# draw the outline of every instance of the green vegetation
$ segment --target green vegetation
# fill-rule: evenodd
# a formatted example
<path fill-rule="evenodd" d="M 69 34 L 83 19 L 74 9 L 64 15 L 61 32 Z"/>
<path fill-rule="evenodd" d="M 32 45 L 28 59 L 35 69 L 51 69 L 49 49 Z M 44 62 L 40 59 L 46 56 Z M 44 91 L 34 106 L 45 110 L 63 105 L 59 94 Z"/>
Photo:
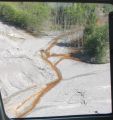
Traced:
<path fill-rule="evenodd" d="M 3 21 L 16 26 L 24 29 L 30 32 L 38 33 L 39 32 L 43 29 L 43 22 L 44 24 L 45 20 L 48 20 L 49 18 L 50 10 L 48 6 L 44 4 L 40 3 L 12 3 L 14 4 L 10 3 L 0 3 L 0 17 Z"/>
<path fill-rule="evenodd" d="M 2 20 L 2 21 L 20 28 L 37 35 L 41 33 L 42 31 L 53 30 L 61 30 L 63 31 L 72 29 L 81 26 L 85 28 L 84 31 L 84 37 L 83 35 L 84 43 L 84 47 L 83 45 L 84 50 L 84 54 L 88 56 L 90 60 L 94 57 L 93 62 L 96 63 L 105 63 L 106 61 L 106 57 L 108 49 L 108 30 L 108 26 L 106 22 L 103 26 L 97 26 L 97 20 L 99 19 L 99 15 L 98 13 L 100 12 L 105 15 L 109 12 L 113 10 L 113 9 L 110 5 L 84 4 L 80 3 L 74 4 L 75 3 L 70 4 L 66 4 L 62 3 L 63 4 L 59 5 L 56 3 L 53 5 L 47 3 L 39 2 L 41 3 L 33 2 L 35 3 L 23 2 L 0 2 L 0 20 Z"/>
<path fill-rule="evenodd" d="M 90 56 L 91 62 L 96 63 L 106 63 L 107 61 L 107 57 L 108 47 L 109 49 L 108 44 L 108 27 L 106 24 L 105 26 L 97 27 L 95 27 L 91 34 L 87 37 L 87 40 L 85 44 L 85 54 L 88 54 L 89 58 Z"/>
<path fill-rule="evenodd" d="M 113 11 L 113 5 L 111 4 L 107 4 L 109 5 L 103 5 L 103 11 L 105 14 L 109 14 L 108 13 Z"/>
<path fill-rule="evenodd" d="M 95 12 L 96 4 L 84 4 L 84 5 L 81 3 L 76 3 L 78 4 L 74 4 L 66 6 L 60 6 L 56 8 L 54 8 L 52 13 L 55 18 L 54 17 L 55 22 L 54 22 L 56 26 L 59 26 L 57 27 L 65 30 L 66 29 L 70 29 L 76 26 L 85 26 L 85 25 L 90 23 L 86 22 L 90 19 L 90 21 L 91 23 L 94 19 L 93 15 L 95 15 Z"/>
<path fill-rule="evenodd" d="M 84 25 L 88 22 L 86 21 L 90 19 L 90 22 L 92 22 L 93 16 L 89 16 L 92 15 L 90 14 L 95 15 L 94 11 L 95 13 L 96 4 L 88 5 L 90 4 L 84 4 L 84 5 L 81 3 L 77 4 L 75 4 L 66 8 L 65 8 L 64 12 L 66 16 L 69 16 L 68 18 L 69 18 L 68 22 L 69 21 L 72 23 L 70 24 Z"/>
<path fill-rule="evenodd" d="M 106 22 L 104 26 L 97 26 L 96 23 L 99 18 L 98 19 L 96 8 L 97 7 L 96 4 L 88 5 L 90 4 L 81 5 L 83 4 L 75 4 L 75 5 L 65 8 L 65 15 L 67 16 L 71 16 L 68 18 L 70 18 L 69 20 L 67 19 L 68 22 L 71 21 L 71 24 L 76 25 L 83 26 L 85 27 L 84 32 L 84 38 L 83 36 L 84 42 L 84 56 L 87 56 L 90 62 L 95 63 L 105 63 L 107 62 L 108 46 L 108 26 Z"/>
<path fill-rule="evenodd" d="M 95 8 L 91 11 L 90 12 L 90 13 L 87 20 L 85 27 L 84 34 L 84 52 L 85 56 L 88 56 L 90 62 L 95 63 L 104 63 L 108 62 L 108 55 L 109 45 L 108 42 L 109 44 L 108 34 L 109 36 L 108 31 L 108 23 L 106 23 L 103 25 L 97 26 L 96 24 L 97 18 L 98 20 L 96 13 L 97 15 L 96 11 L 96 7 L 93 7 Z"/>

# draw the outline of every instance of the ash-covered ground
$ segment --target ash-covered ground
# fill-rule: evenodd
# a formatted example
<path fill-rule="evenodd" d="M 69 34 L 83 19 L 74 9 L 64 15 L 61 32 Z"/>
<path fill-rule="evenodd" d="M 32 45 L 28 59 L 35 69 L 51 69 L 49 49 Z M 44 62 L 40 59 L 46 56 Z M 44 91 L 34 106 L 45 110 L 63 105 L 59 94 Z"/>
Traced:
<path fill-rule="evenodd" d="M 46 47 L 46 46 L 51 39 L 58 35 L 54 34 L 51 34 L 47 36 L 39 37 L 34 37 L 29 34 L 10 26 L 4 24 L 0 22 L 0 86 L 6 113 L 9 117 L 15 117 L 13 108 L 18 105 L 24 100 L 41 89 L 41 86 L 50 82 L 56 77 L 54 73 L 40 57 L 37 52 L 42 48 Z M 111 96 L 110 63 L 104 64 L 90 64 L 76 61 L 68 59 L 70 60 L 64 60 L 57 66 L 62 73 L 63 79 L 59 84 L 52 89 L 45 95 L 41 99 L 34 109 L 24 117 L 33 117 L 56 116 L 68 115 L 93 114 L 103 114 L 111 113 Z M 65 49 L 59 47 L 61 46 L 56 46 L 53 51 L 65 52 Z M 30 101 L 29 102 L 31 105 Z"/>

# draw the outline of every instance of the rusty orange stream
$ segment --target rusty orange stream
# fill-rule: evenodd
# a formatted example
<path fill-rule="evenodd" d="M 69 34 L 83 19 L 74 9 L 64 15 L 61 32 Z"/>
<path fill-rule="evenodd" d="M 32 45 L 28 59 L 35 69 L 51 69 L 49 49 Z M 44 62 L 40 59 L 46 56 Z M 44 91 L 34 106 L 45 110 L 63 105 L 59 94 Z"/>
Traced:
<path fill-rule="evenodd" d="M 36 92 L 36 93 L 32 95 L 28 98 L 15 108 L 15 114 L 17 118 L 20 118 L 25 116 L 32 111 L 39 102 L 43 95 L 44 95 L 59 83 L 62 79 L 62 75 L 60 71 L 57 67 L 58 63 L 60 63 L 62 60 L 67 59 L 71 59 L 76 61 L 80 61 L 80 59 L 72 57 L 70 54 L 50 54 L 50 49 L 55 46 L 60 38 L 66 34 L 63 34 L 59 36 L 55 38 L 54 38 L 46 50 L 40 50 L 41 57 L 47 64 L 48 65 L 50 66 L 55 73 L 57 77 L 58 78 L 54 80 L 54 81 L 43 86 L 42 86 L 41 90 Z M 55 63 L 53 63 L 47 58 L 50 58 L 51 57 L 56 57 L 60 59 Z M 78 52 L 80 52 L 80 50 L 75 51 Z M 69 35 L 71 33 L 70 31 Z M 29 102 L 30 101 L 32 102 Z"/>

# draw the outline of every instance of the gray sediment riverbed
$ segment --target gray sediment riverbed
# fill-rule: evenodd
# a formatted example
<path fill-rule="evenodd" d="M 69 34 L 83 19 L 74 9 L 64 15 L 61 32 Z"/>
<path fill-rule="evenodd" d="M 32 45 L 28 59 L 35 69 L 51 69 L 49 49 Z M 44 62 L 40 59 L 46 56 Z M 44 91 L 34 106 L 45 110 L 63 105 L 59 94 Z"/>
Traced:
<path fill-rule="evenodd" d="M 64 79 L 56 86 L 44 96 L 42 97 L 40 101 L 36 106 L 26 117 L 58 116 L 67 115 L 90 114 L 104 114 L 111 113 L 111 96 L 110 67 L 110 63 L 104 64 L 92 64 L 80 62 L 72 60 L 64 60 L 57 66 L 61 72 Z M 31 95 L 40 90 L 41 86 L 51 81 L 55 78 L 54 73 L 52 73 L 51 68 L 47 67 L 45 62 L 38 57 L 38 51 L 46 46 L 51 40 L 56 35 L 47 36 L 39 37 L 41 38 L 34 37 L 23 31 L 10 26 L 5 25 L 0 22 L 0 86 L 6 113 L 10 117 L 15 117 L 14 112 L 12 108 L 19 104 Z M 53 50 L 53 52 L 65 52 L 63 48 L 60 48 L 60 46 L 56 46 Z M 43 73 L 44 70 L 44 75 Z"/>

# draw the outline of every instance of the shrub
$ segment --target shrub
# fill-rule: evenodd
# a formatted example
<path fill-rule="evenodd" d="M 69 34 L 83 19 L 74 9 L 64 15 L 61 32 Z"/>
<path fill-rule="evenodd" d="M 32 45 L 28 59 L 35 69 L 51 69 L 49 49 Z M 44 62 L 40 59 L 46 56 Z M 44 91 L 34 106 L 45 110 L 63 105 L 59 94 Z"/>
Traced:
<path fill-rule="evenodd" d="M 108 27 L 106 24 L 105 26 L 97 27 L 96 26 L 89 36 L 87 37 L 87 41 L 86 39 L 84 50 L 85 48 L 85 54 L 87 54 L 90 58 L 91 61 L 93 57 L 93 61 L 91 62 L 98 63 L 103 63 L 107 62 L 107 58 L 108 44 L 108 33 L 107 29 L 108 31 Z"/>
<path fill-rule="evenodd" d="M 48 20 L 50 11 L 48 6 L 46 5 L 44 5 L 40 3 L 34 4 L 28 3 L 24 3 L 20 5 L 20 3 L 16 3 L 12 4 L 13 3 L 9 3 L 5 2 L 7 3 L 0 3 L 0 17 L 2 20 L 3 21 L 16 26 L 21 28 L 25 29 L 30 32 L 34 32 L 34 31 L 38 33 L 39 31 L 43 29 L 43 23 Z"/>

